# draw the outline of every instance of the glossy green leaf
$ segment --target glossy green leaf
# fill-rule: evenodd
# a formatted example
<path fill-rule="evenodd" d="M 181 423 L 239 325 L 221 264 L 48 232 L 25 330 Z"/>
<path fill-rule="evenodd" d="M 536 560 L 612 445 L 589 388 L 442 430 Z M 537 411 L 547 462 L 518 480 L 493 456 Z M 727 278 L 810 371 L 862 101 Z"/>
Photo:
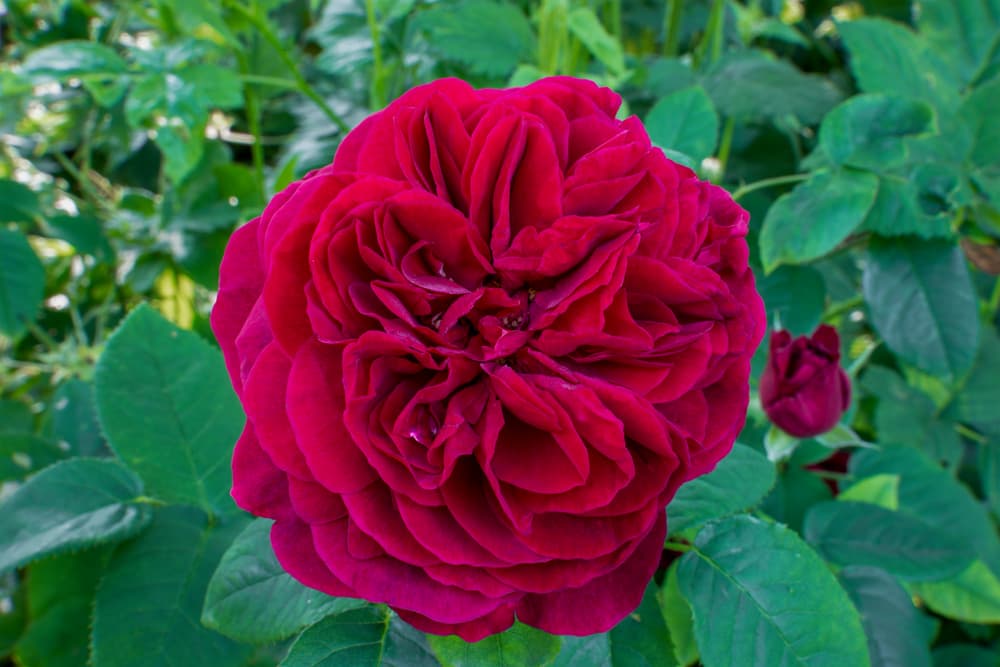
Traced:
<path fill-rule="evenodd" d="M 826 289 L 822 274 L 814 268 L 806 266 L 782 266 L 769 274 L 758 278 L 757 286 L 763 299 L 772 327 L 787 329 L 795 335 L 811 334 L 820 323 L 825 307 Z"/>
<path fill-rule="evenodd" d="M 40 205 L 37 194 L 24 184 L 10 179 L 0 179 L 0 223 L 13 222 L 31 222 L 41 215 Z"/>
<path fill-rule="evenodd" d="M 676 151 L 686 154 L 698 162 L 714 153 L 718 139 L 719 119 L 710 99 L 701 86 L 692 86 L 672 93 L 658 100 L 646 116 L 645 125 L 654 144 L 662 148 Z"/>
<path fill-rule="evenodd" d="M 520 623 L 516 623 L 510 629 L 473 643 L 469 643 L 454 635 L 441 636 L 429 635 L 429 643 L 432 651 L 444 667 L 500 667 L 511 664 L 527 667 L 542 667 L 551 663 L 560 650 L 560 641 L 558 637 Z"/>
<path fill-rule="evenodd" d="M 914 584 L 913 591 L 929 608 L 946 617 L 972 623 L 993 624 L 1000 623 L 1000 580 L 986 564 L 978 559 L 953 578 L 943 581 Z"/>
<path fill-rule="evenodd" d="M 838 577 L 860 614 L 867 638 L 872 664 L 881 667 L 931 667 L 931 656 L 923 635 L 921 614 L 914 606 L 910 597 L 894 578 L 882 570 L 872 567 L 853 566 L 841 570 Z"/>
<path fill-rule="evenodd" d="M 699 526 L 711 520 L 752 508 L 762 500 L 775 484 L 776 476 L 774 465 L 763 455 L 747 446 L 737 443 L 730 452 L 711 473 L 693 479 L 681 486 L 668 506 L 668 531 L 673 534 Z"/>
<path fill-rule="evenodd" d="M 865 565 L 877 567 L 905 580 L 918 581 L 939 580 L 954 576 L 971 563 L 976 555 L 968 545 L 952 542 L 947 534 L 904 512 L 891 510 L 873 504 L 838 500 L 813 505 L 806 514 L 803 535 L 827 560 L 840 565 Z"/>
<path fill-rule="evenodd" d="M 81 667 L 88 664 L 90 622 L 96 589 L 108 556 L 105 549 L 93 549 L 44 560 L 32 565 L 28 571 L 27 584 L 30 620 L 25 632 L 15 648 L 15 656 L 19 664 L 28 667 Z"/>
<path fill-rule="evenodd" d="M 607 32 L 600 20 L 591 8 L 585 6 L 572 9 L 567 16 L 567 28 L 608 71 L 612 76 L 622 76 L 625 72 L 624 53 L 621 44 L 611 35 Z"/>
<path fill-rule="evenodd" d="M 832 251 L 864 221 L 876 198 L 878 179 L 874 174 L 849 170 L 825 171 L 817 172 L 790 192 L 783 195 L 768 210 L 760 236 L 761 257 L 766 271 L 771 272 L 780 264 L 804 263 L 822 256 Z"/>
<path fill-rule="evenodd" d="M 727 53 L 706 72 L 703 83 L 718 110 L 724 115 L 753 120 L 779 118 L 790 115 L 807 124 L 816 123 L 840 101 L 841 94 L 830 82 L 820 77 L 804 74 L 787 61 L 775 59 L 765 52 L 757 50 L 744 50 Z"/>
<path fill-rule="evenodd" d="M 106 75 L 121 74 L 127 70 L 127 64 L 115 51 L 106 45 L 94 42 L 72 40 L 59 42 L 31 52 L 23 63 L 24 72 L 35 79 L 76 77 L 88 75 Z"/>
<path fill-rule="evenodd" d="M 930 373 L 944 377 L 956 377 L 969 368 L 974 358 L 978 342 L 979 327 L 976 298 L 963 254 L 957 246 L 943 242 L 895 240 L 871 243 L 863 277 L 863 292 L 871 312 L 874 325 L 890 349 L 905 360 Z"/>
<path fill-rule="evenodd" d="M 918 135 L 932 133 L 936 130 L 934 111 L 928 104 L 898 96 L 879 94 L 867 94 L 853 97 L 836 107 L 823 119 L 819 134 L 820 144 L 826 154 L 835 164 L 879 171 L 886 171 L 904 163 L 907 157 L 905 138 Z"/>
<path fill-rule="evenodd" d="M 49 467 L 27 481 L 0 505 L 0 572 L 45 556 L 127 538 L 141 530 L 149 522 L 149 508 L 137 501 L 142 492 L 141 481 L 116 461 L 91 459 L 72 459 Z"/>
<path fill-rule="evenodd" d="M 249 647 L 238 644 L 198 623 L 208 582 L 223 552 L 244 523 L 231 519 L 225 524 L 210 524 L 204 512 L 190 507 L 157 508 L 153 522 L 142 535 L 118 548 L 111 559 L 97 592 L 92 633 L 92 660 L 94 667 L 173 667 L 177 665 L 211 665 L 215 667 L 239 667 L 249 655 Z"/>
<path fill-rule="evenodd" d="M 369 667 L 440 667 L 428 645 L 426 637 L 401 620 L 385 606 L 368 605 L 364 607 L 329 616 L 304 631 L 290 648 L 280 667 L 342 667 L 350 665 Z"/>
<path fill-rule="evenodd" d="M 470 666 L 531 665 L 544 665 L 551 667 L 674 667 L 673 645 L 658 604 L 655 585 L 650 583 L 639 607 L 608 632 L 581 637 L 565 636 L 561 638 L 562 645 L 554 659 L 550 655 L 547 662 L 542 662 L 540 656 L 529 661 L 508 660 L 508 654 L 504 653 L 504 661 L 462 663 Z"/>
<path fill-rule="evenodd" d="M 125 322 L 109 340 L 96 370 L 96 394 L 101 423 L 113 450 L 141 476 L 151 494 L 166 501 L 195 504 L 211 512 L 229 511 L 233 506 L 229 495 L 231 475 L 229 462 L 233 446 L 243 425 L 243 413 L 230 385 L 220 353 L 195 334 L 178 329 L 147 306 L 141 306 L 132 312 Z"/>
<path fill-rule="evenodd" d="M 725 667 L 744 663 L 749 655 L 759 665 L 801 665 L 811 667 L 864 667 L 870 664 L 860 617 L 847 595 L 816 553 L 788 528 L 747 516 L 737 516 L 707 525 L 698 535 L 693 550 L 681 559 L 678 574 L 680 589 L 691 604 L 694 612 L 696 634 L 703 664 L 707 667 Z"/>
<path fill-rule="evenodd" d="M 365 602 L 357 599 L 332 597 L 305 586 L 291 577 L 278 563 L 270 543 L 271 520 L 257 518 L 236 538 L 224 555 L 208 586 L 202 618 L 202 624 L 236 640 L 254 643 L 266 643 L 285 638 L 327 616 L 363 606 Z"/>
<path fill-rule="evenodd" d="M 23 234 L 14 230 L 0 228 L 0 256 L 3 260 L 0 264 L 0 333 L 13 338 L 25 330 L 26 324 L 34 319 L 43 298 L 45 285 L 45 269 Z"/>

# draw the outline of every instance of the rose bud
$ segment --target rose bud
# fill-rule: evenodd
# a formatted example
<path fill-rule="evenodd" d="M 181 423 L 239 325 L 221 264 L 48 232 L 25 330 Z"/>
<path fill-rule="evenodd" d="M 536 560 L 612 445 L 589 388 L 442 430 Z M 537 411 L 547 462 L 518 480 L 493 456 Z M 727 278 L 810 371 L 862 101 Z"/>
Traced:
<path fill-rule="evenodd" d="M 771 336 L 768 363 L 761 377 L 759 391 L 763 408 L 772 422 L 783 431 L 800 438 L 812 437 L 826 432 L 833 428 L 850 405 L 851 391 L 850 379 L 840 365 L 839 335 L 836 329 L 822 324 L 811 337 L 801 336 L 793 339 L 790 333 L 784 330 L 774 332 Z"/>
<path fill-rule="evenodd" d="M 420 630 L 478 640 L 520 621 L 552 633 L 580 635 L 606 631 L 636 608 L 661 559 L 666 528 L 664 508 L 682 482 L 711 470 L 729 451 L 747 416 L 749 361 L 764 334 L 765 315 L 748 263 L 748 215 L 726 192 L 665 157 L 636 117 L 618 120 L 619 95 L 588 81 L 558 76 L 509 90 L 477 90 L 459 80 L 443 80 L 413 89 L 345 135 L 332 163 L 277 193 L 260 216 L 235 232 L 225 252 L 212 325 L 248 419 L 233 459 L 233 498 L 246 511 L 275 520 L 270 538 L 279 562 L 296 580 L 327 593 L 385 603 Z"/>

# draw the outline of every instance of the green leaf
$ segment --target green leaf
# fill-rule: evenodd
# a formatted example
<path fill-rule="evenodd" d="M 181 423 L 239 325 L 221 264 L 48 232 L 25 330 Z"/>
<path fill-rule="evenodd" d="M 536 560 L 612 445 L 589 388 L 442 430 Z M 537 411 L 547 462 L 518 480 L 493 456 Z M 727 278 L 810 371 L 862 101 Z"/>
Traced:
<path fill-rule="evenodd" d="M 714 153 L 718 139 L 719 119 L 710 99 L 701 86 L 692 86 L 672 93 L 662 98 L 654 105 L 645 118 L 645 125 L 654 144 L 662 148 L 674 150 L 688 155 L 698 162 Z"/>
<path fill-rule="evenodd" d="M 240 534 L 225 553 L 209 584 L 201 618 L 204 625 L 236 640 L 257 643 L 273 642 L 290 636 L 327 616 L 363 606 L 364 600 L 331 597 L 301 584 L 282 569 L 273 552 L 269 536 L 272 520 L 256 519 Z"/>
<path fill-rule="evenodd" d="M 19 480 L 52 464 L 64 458 L 65 452 L 55 443 L 47 439 L 29 432 L 22 432 L 0 431 L 0 482 L 7 480 Z"/>
<path fill-rule="evenodd" d="M 850 67 L 861 90 L 870 93 L 893 94 L 929 102 L 940 110 L 950 108 L 959 97 L 957 93 L 958 86 L 953 72 L 919 37 L 901 24 L 877 18 L 864 18 L 837 24 L 849 55 Z"/>
<path fill-rule="evenodd" d="M 899 493 L 900 479 L 899 475 L 881 474 L 865 478 L 853 484 L 842 491 L 837 496 L 838 500 L 873 504 L 894 511 L 899 509 Z"/>
<path fill-rule="evenodd" d="M 996 667 L 1000 662 L 1000 653 L 978 645 L 970 644 L 952 644 L 935 649 L 933 653 L 934 667 Z"/>
<path fill-rule="evenodd" d="M 996 148 L 1000 139 L 1000 121 L 997 117 L 996 109 L 1000 103 L 1000 78 L 975 90 L 963 102 L 959 112 L 961 117 L 970 129 L 971 139 L 971 149 L 968 157 L 974 165 L 993 169 L 997 168 Z"/>
<path fill-rule="evenodd" d="M 788 465 L 781 473 L 775 487 L 761 505 L 761 509 L 768 515 L 800 532 L 807 509 L 816 503 L 832 499 L 833 494 L 825 481 L 811 471 L 795 465 Z"/>
<path fill-rule="evenodd" d="M 31 408 L 29 405 L 19 400 L 6 400 L 0 399 L 0 432 L 24 432 L 33 433 L 35 430 L 35 418 Z"/>
<path fill-rule="evenodd" d="M 504 652 L 503 661 L 467 662 L 461 664 L 470 666 L 529 665 L 550 665 L 554 667 L 575 667 L 585 665 L 591 667 L 673 667 L 677 664 L 674 660 L 672 642 L 657 602 L 655 585 L 650 583 L 639 607 L 608 632 L 581 637 L 567 636 L 562 637 L 562 645 L 553 662 L 550 654 L 544 663 L 539 656 L 528 663 L 516 660 L 506 661 L 510 654 Z M 557 643 L 560 638 L 553 638 Z"/>
<path fill-rule="evenodd" d="M 702 525 L 708 521 L 755 507 L 774 486 L 776 479 L 775 467 L 767 458 L 752 448 L 736 443 L 731 451 L 711 473 L 691 480 L 682 486 L 667 507 L 669 533 L 674 534 Z"/>
<path fill-rule="evenodd" d="M 102 456 L 108 453 L 107 446 L 102 437 L 98 420 L 93 384 L 77 379 L 70 379 L 60 385 L 53 397 L 50 410 L 51 428 L 52 436 L 68 446 L 70 451 L 79 456 Z"/>
<path fill-rule="evenodd" d="M 29 569 L 27 582 L 30 619 L 28 627 L 15 648 L 15 655 L 19 664 L 28 667 L 80 667 L 88 664 L 90 619 L 96 590 L 107 559 L 107 549 L 93 549 L 74 554 L 64 555 L 35 563 Z"/>
<path fill-rule="evenodd" d="M 931 656 L 925 641 L 922 626 L 923 619 L 906 592 L 892 577 L 880 569 L 871 567 L 852 566 L 844 569 L 839 573 L 839 579 L 860 614 L 867 638 L 872 664 L 881 667 L 931 667 Z"/>
<path fill-rule="evenodd" d="M 945 581 L 914 584 L 912 590 L 918 596 L 934 611 L 946 617 L 966 622 L 988 624 L 1000 623 L 1000 581 L 987 565 L 980 560 L 976 560 L 958 575 Z"/>
<path fill-rule="evenodd" d="M 904 139 L 908 137 L 932 133 L 936 130 L 934 110 L 926 103 L 897 96 L 880 94 L 868 94 L 853 97 L 836 107 L 824 118 L 819 131 L 819 141 L 825 153 L 836 164 L 882 172 L 901 165 L 907 160 L 907 151 Z"/>
<path fill-rule="evenodd" d="M 0 223 L 15 222 L 31 222 L 41 215 L 41 210 L 38 195 L 24 184 L 8 179 L 0 179 Z"/>
<path fill-rule="evenodd" d="M 45 269 L 23 234 L 17 231 L 0 228 L 0 256 L 3 260 L 0 264 L 0 333 L 15 337 L 25 330 L 26 323 L 33 321 L 43 298 L 45 285 Z"/>
<path fill-rule="evenodd" d="M 674 650 L 674 656 L 679 667 L 687 667 L 697 662 L 699 658 L 698 648 L 694 633 L 694 619 L 692 610 L 690 605 L 680 592 L 677 575 L 678 561 L 674 561 L 668 569 L 660 592 L 659 599 L 662 614 L 664 618 Z"/>
<path fill-rule="evenodd" d="M 927 194 L 919 189 L 922 170 L 916 170 L 909 179 L 893 175 L 880 174 L 877 197 L 864 222 L 863 229 L 884 236 L 897 236 L 914 235 L 924 238 L 932 238 L 951 237 L 950 216 L 944 212 L 933 214 L 927 213 L 920 204 L 921 196 Z"/>
<path fill-rule="evenodd" d="M 243 85 L 239 77 L 232 69 L 204 63 L 200 63 L 186 67 L 178 72 L 181 79 L 191 87 L 193 93 L 203 107 L 228 109 L 241 107 L 244 103 L 243 94 Z"/>
<path fill-rule="evenodd" d="M 920 11 L 916 13 L 918 26 L 921 36 L 931 44 L 939 55 L 947 60 L 954 70 L 960 73 L 960 82 L 963 86 L 972 80 L 975 75 L 997 60 L 997 41 L 1000 34 L 1000 5 L 994 0 L 924 0 L 920 5 Z"/>
<path fill-rule="evenodd" d="M 100 420 L 113 450 L 141 476 L 151 494 L 169 502 L 195 504 L 212 513 L 229 511 L 234 507 L 230 498 L 231 475 L 229 462 L 233 446 L 243 425 L 244 416 L 230 385 L 220 353 L 195 334 L 181 330 L 169 323 L 148 306 L 143 305 L 133 311 L 108 342 L 96 369 L 96 392 Z"/>
<path fill-rule="evenodd" d="M 978 468 L 981 485 L 994 517 L 1000 518 L 1000 445 L 992 441 L 978 445 Z"/>
<path fill-rule="evenodd" d="M 787 61 L 775 59 L 765 52 L 757 50 L 745 50 L 728 52 L 706 72 L 703 84 L 718 110 L 724 115 L 751 120 L 772 119 L 792 115 L 808 125 L 816 123 L 841 100 L 841 94 L 827 79 L 802 73 Z"/>
<path fill-rule="evenodd" d="M 15 645 L 24 633 L 27 622 L 26 586 L 18 580 L 17 573 L 12 572 L 0 577 L 0 658 L 9 656 L 12 652 Z"/>
<path fill-rule="evenodd" d="M 27 481 L 0 505 L 0 572 L 16 567 L 45 556 L 127 538 L 138 532 L 149 522 L 149 507 L 136 502 L 142 491 L 141 483 L 135 475 L 113 460 L 73 459 L 49 467 Z"/>
<path fill-rule="evenodd" d="M 978 429 L 996 438 L 1000 438 L 1000 412 L 997 408 L 1000 403 L 1000 384 L 996 381 L 1000 374 L 1000 338 L 992 328 L 986 327 L 981 330 L 981 344 L 970 372 L 966 377 L 959 392 L 946 412 L 954 418 L 973 425 Z"/>
<path fill-rule="evenodd" d="M 136 539 L 118 548 L 111 559 L 97 592 L 94 614 L 92 641 L 92 662 L 95 667 L 172 667 L 176 665 L 211 665 L 215 667 L 239 667 L 249 655 L 250 650 L 204 627 L 198 622 L 208 582 L 223 552 L 243 522 L 231 520 L 226 524 L 210 524 L 204 512 L 191 507 L 167 507 L 158 509 L 148 530 Z"/>
<path fill-rule="evenodd" d="M 678 574 L 680 589 L 692 606 L 695 619 L 695 630 L 703 662 L 706 667 L 721 667 L 745 663 L 748 655 L 759 665 L 801 665 L 811 667 L 862 667 L 870 664 L 860 618 L 846 594 L 818 556 L 793 532 L 786 527 L 747 516 L 737 516 L 709 524 L 698 534 L 693 551 L 681 558 Z"/>
<path fill-rule="evenodd" d="M 504 77 L 512 73 L 519 63 L 530 58 L 535 48 L 535 39 L 529 22 L 515 4 L 502 4 L 488 0 L 466 0 L 457 5 L 438 6 L 420 13 L 415 20 L 418 26 L 429 32 L 429 42 L 432 48 L 448 59 L 463 63 L 473 71 L 489 76 Z"/>
<path fill-rule="evenodd" d="M 812 267 L 804 266 L 781 266 L 770 274 L 758 278 L 757 286 L 763 299 L 772 327 L 787 329 L 796 335 L 811 334 L 820 323 L 825 308 L 826 296 L 826 287 L 821 273 Z"/>
<path fill-rule="evenodd" d="M 875 201 L 878 185 L 877 177 L 870 173 L 846 170 L 827 171 L 823 170 L 814 173 L 810 178 L 779 198 L 768 211 L 760 236 L 761 257 L 766 271 L 770 273 L 781 263 L 803 263 L 820 257 L 832 251 L 860 225 Z"/>
<path fill-rule="evenodd" d="M 23 70 L 29 76 L 35 79 L 69 78 L 90 75 L 113 75 L 127 72 L 127 64 L 112 48 L 96 42 L 71 40 L 56 43 L 31 52 L 23 62 Z"/>
<path fill-rule="evenodd" d="M 560 641 L 558 637 L 520 623 L 515 623 L 510 629 L 477 642 L 469 643 L 454 635 L 443 636 L 429 635 L 429 645 L 443 667 L 500 667 L 510 664 L 526 667 L 541 667 L 550 663 L 560 651 Z"/>
<path fill-rule="evenodd" d="M 578 7 L 568 12 L 567 23 L 570 31 L 598 61 L 602 63 L 612 76 L 622 76 L 625 72 L 624 53 L 621 44 L 611 35 L 606 31 L 603 25 L 592 9 L 588 7 Z"/>
<path fill-rule="evenodd" d="M 439 663 L 431 652 L 424 635 L 402 621 L 386 607 L 379 605 L 370 605 L 328 617 L 304 631 L 290 648 L 280 667 L 342 667 L 348 665 L 371 667 L 438 667 Z"/>
<path fill-rule="evenodd" d="M 56 215 L 48 218 L 45 223 L 53 236 L 69 243 L 81 254 L 89 254 L 100 260 L 111 260 L 114 256 L 114 252 L 107 238 L 104 234 L 100 220 L 88 215 L 71 216 L 67 215 Z"/>
<path fill-rule="evenodd" d="M 867 565 L 881 568 L 902 579 L 913 581 L 941 580 L 956 575 L 974 559 L 975 555 L 968 545 L 952 542 L 948 535 L 923 522 L 919 517 L 867 503 L 837 500 L 813 505 L 806 514 L 803 535 L 827 560 L 840 565 Z"/>
<path fill-rule="evenodd" d="M 871 312 L 873 324 L 893 352 L 924 371 L 944 377 L 956 377 L 969 368 L 974 358 L 978 340 L 979 328 L 976 298 L 963 254 L 956 245 L 940 242 L 908 240 L 880 241 L 871 242 L 863 276 L 863 292 Z"/>

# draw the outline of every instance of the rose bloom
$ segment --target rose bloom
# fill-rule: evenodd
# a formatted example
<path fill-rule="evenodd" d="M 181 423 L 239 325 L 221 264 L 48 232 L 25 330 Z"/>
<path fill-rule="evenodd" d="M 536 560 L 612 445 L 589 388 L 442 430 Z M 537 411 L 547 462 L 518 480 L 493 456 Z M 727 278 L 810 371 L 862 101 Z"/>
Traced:
<path fill-rule="evenodd" d="M 802 336 L 793 339 L 790 333 L 784 330 L 772 333 L 767 365 L 761 377 L 759 391 L 763 408 L 773 423 L 785 432 L 800 438 L 812 437 L 826 432 L 833 428 L 850 405 L 851 395 L 850 379 L 840 365 L 840 343 L 837 329 L 823 324 L 810 337 Z"/>
<path fill-rule="evenodd" d="M 440 80 L 410 91 L 346 135 L 332 163 L 276 194 L 261 216 L 235 232 L 225 252 L 212 324 L 249 420 L 233 454 L 234 499 L 250 513 L 275 519 L 271 541 L 280 564 L 296 579 L 325 593 L 386 603 L 420 630 L 477 640 L 520 621 L 553 633 L 582 635 L 607 630 L 637 606 L 660 558 L 666 530 L 664 508 L 682 482 L 711 470 L 729 451 L 746 415 L 750 356 L 763 335 L 764 313 L 748 264 L 747 215 L 722 189 L 706 183 L 653 147 L 639 119 L 616 120 L 620 97 L 583 79 L 549 78 L 516 90 L 476 90 L 459 80 Z"/>

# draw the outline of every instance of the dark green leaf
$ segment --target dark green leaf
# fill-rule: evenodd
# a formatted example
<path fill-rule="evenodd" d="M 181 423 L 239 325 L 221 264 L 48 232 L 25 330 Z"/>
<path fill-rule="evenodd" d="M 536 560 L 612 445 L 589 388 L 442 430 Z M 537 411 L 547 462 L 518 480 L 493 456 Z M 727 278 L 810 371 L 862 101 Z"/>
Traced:
<path fill-rule="evenodd" d="M 291 647 L 280 667 L 343 667 L 349 665 L 369 667 L 438 667 L 439 663 L 430 651 L 425 636 L 403 622 L 385 606 L 371 605 L 328 617 L 304 631 Z"/>
<path fill-rule="evenodd" d="M 969 545 L 951 542 L 948 535 L 925 523 L 918 517 L 868 503 L 833 501 L 813 505 L 807 513 L 804 525 L 804 536 L 827 560 L 840 565 L 867 565 L 881 568 L 900 578 L 913 581 L 939 580 L 954 576 L 971 563 L 975 556 Z"/>
<path fill-rule="evenodd" d="M 109 260 L 114 257 L 114 252 L 107 238 L 104 234 L 101 223 L 98 219 L 87 215 L 74 216 L 62 215 L 57 215 L 46 219 L 46 225 L 51 231 L 52 235 L 67 242 L 75 248 L 79 253 L 93 255 L 96 259 Z"/>
<path fill-rule="evenodd" d="M 210 524 L 204 512 L 190 507 L 169 507 L 158 509 L 148 530 L 136 539 L 118 548 L 111 559 L 97 592 L 92 635 L 92 660 L 95 667 L 173 667 L 177 665 L 210 665 L 214 667 L 238 667 L 247 659 L 250 650 L 204 627 L 198 622 L 208 582 L 223 552 L 244 523 L 232 519 L 226 524 Z"/>
<path fill-rule="evenodd" d="M 15 655 L 19 663 L 27 667 L 80 667 L 88 664 L 90 622 L 96 588 L 103 571 L 107 553 L 103 548 L 44 560 L 32 565 L 28 573 L 28 601 L 30 621 L 25 633 L 16 646 Z"/>
<path fill-rule="evenodd" d="M 125 322 L 109 340 L 96 370 L 96 391 L 100 420 L 113 450 L 142 477 L 152 495 L 171 502 L 196 504 L 210 512 L 229 511 L 233 506 L 229 496 L 231 481 L 229 459 L 244 420 L 240 405 L 232 391 L 220 353 L 195 334 L 178 329 L 147 306 L 141 306 L 132 312 Z"/>
<path fill-rule="evenodd" d="M 0 400 L 0 432 L 24 432 L 33 433 L 35 429 L 35 418 L 30 406 L 23 402 L 16 400 Z"/>
<path fill-rule="evenodd" d="M 951 644 L 936 649 L 933 654 L 934 667 L 996 667 L 1000 662 L 1000 653 L 984 647 L 972 644 Z"/>
<path fill-rule="evenodd" d="M 473 643 L 469 643 L 454 635 L 443 636 L 429 635 L 429 643 L 433 652 L 444 667 L 500 667 L 511 664 L 527 667 L 541 667 L 550 663 L 558 653 L 560 648 L 560 638 L 520 623 L 516 623 L 510 629 Z"/>
<path fill-rule="evenodd" d="M 0 431 L 0 482 L 7 480 L 20 480 L 37 471 L 56 462 L 65 457 L 65 452 L 53 441 L 29 432 L 9 431 Z"/>
<path fill-rule="evenodd" d="M 917 15 L 917 23 L 920 33 L 952 67 L 961 77 L 960 81 L 963 85 L 972 80 L 974 76 L 997 58 L 997 42 L 1000 35 L 1000 4 L 993 0 L 923 0 Z"/>
<path fill-rule="evenodd" d="M 981 486 L 995 518 L 1000 518 L 1000 446 L 994 440 L 978 445 L 978 468 Z"/>
<path fill-rule="evenodd" d="M 1000 339 L 992 328 L 984 328 L 981 333 L 981 344 L 970 372 L 963 383 L 960 391 L 949 408 L 948 413 L 958 420 L 972 424 L 976 428 L 1000 440 L 1000 411 L 997 407 L 1000 403 L 1000 383 L 996 382 L 1000 374 Z"/>
<path fill-rule="evenodd" d="M 34 319 L 44 295 L 45 281 L 45 269 L 23 234 L 17 231 L 0 228 L 0 256 L 3 260 L 0 264 L 0 333 L 13 337 L 24 331 L 26 324 Z"/>
<path fill-rule="evenodd" d="M 963 254 L 957 246 L 942 242 L 907 240 L 895 240 L 891 242 L 872 241 L 863 276 L 863 288 L 866 301 L 870 308 L 874 325 L 891 350 L 920 369 L 944 377 L 956 377 L 971 366 L 977 345 L 979 329 L 976 298 Z"/>
<path fill-rule="evenodd" d="M 109 452 L 101 434 L 97 416 L 93 384 L 77 379 L 70 379 L 60 385 L 53 397 L 50 412 L 52 437 L 67 444 L 70 451 L 79 456 L 102 456 Z"/>
<path fill-rule="evenodd" d="M 761 509 L 770 516 L 796 530 L 801 530 L 807 508 L 819 502 L 830 500 L 833 495 L 828 485 L 817 474 L 796 465 L 789 465 L 782 472 L 775 487 L 761 505 Z"/>
<path fill-rule="evenodd" d="M 904 163 L 907 157 L 905 138 L 935 132 L 935 116 L 932 108 L 925 103 L 897 96 L 878 94 L 867 94 L 853 97 L 832 110 L 823 120 L 819 134 L 820 143 L 825 153 L 835 164 L 879 171 L 886 171 Z"/>
<path fill-rule="evenodd" d="M 653 143 L 662 148 L 682 152 L 698 162 L 714 153 L 717 141 L 719 126 L 719 119 L 710 99 L 700 86 L 692 86 L 672 93 L 660 99 L 647 114 L 645 124 Z"/>
<path fill-rule="evenodd" d="M 877 568 L 871 567 L 852 566 L 844 569 L 838 574 L 843 586 L 859 611 L 866 633 L 872 664 L 881 667 L 931 667 L 931 656 L 923 637 L 922 618 L 906 591 L 887 573 Z"/>
<path fill-rule="evenodd" d="M 920 182 L 915 173 L 912 178 L 905 179 L 892 175 L 880 175 L 877 197 L 864 222 L 863 230 L 873 232 L 882 236 L 893 236 L 916 235 L 924 238 L 945 237 L 952 236 L 949 215 L 944 212 L 933 214 L 927 213 L 920 204 L 922 193 L 919 189 Z"/>
<path fill-rule="evenodd" d="M 487 0 L 467 0 L 456 6 L 439 6 L 421 13 L 416 23 L 430 33 L 430 44 L 445 57 L 468 65 L 473 71 L 492 76 L 504 76 L 512 72 L 519 63 L 529 58 L 534 50 L 534 36 L 529 22 L 514 4 L 501 4 Z"/>
<path fill-rule="evenodd" d="M 1000 120 L 996 111 L 1000 103 L 1000 78 L 975 90 L 963 103 L 960 110 L 960 115 L 970 129 L 971 141 L 971 149 L 968 157 L 976 166 L 997 168 L 997 147 L 1000 143 Z"/>
<path fill-rule="evenodd" d="M 772 327 L 787 329 L 796 335 L 811 334 L 820 322 L 825 308 L 826 296 L 826 287 L 821 273 L 815 269 L 807 266 L 782 266 L 771 273 L 758 279 L 757 285 L 763 299 Z"/>
<path fill-rule="evenodd" d="M 24 184 L 8 179 L 0 179 L 0 223 L 13 222 L 31 222 L 41 215 L 40 204 L 38 200 L 38 195 Z"/>
<path fill-rule="evenodd" d="M 149 521 L 149 506 L 136 502 L 142 492 L 140 480 L 116 461 L 92 459 L 72 459 L 49 467 L 26 482 L 0 505 L 0 572 L 45 556 L 127 538 L 141 530 Z"/>
<path fill-rule="evenodd" d="M 708 70 L 703 83 L 716 107 L 723 115 L 751 119 L 769 119 L 792 115 L 807 124 L 817 123 L 840 100 L 841 94 L 830 82 L 820 77 L 804 74 L 787 61 L 775 59 L 763 51 L 748 50 L 729 52 Z"/>
<path fill-rule="evenodd" d="M 824 171 L 817 172 L 790 192 L 783 195 L 771 206 L 764 221 L 760 237 L 761 256 L 766 271 L 770 272 L 781 264 L 807 262 L 831 252 L 861 224 L 875 201 L 879 179 L 872 173 L 846 170 Z"/>
<path fill-rule="evenodd" d="M 202 618 L 203 624 L 236 640 L 257 643 L 270 642 L 285 638 L 327 616 L 363 606 L 365 601 L 349 598 L 335 598 L 306 587 L 291 577 L 279 564 L 272 550 L 269 535 L 272 521 L 258 518 L 240 534 L 225 553 L 208 586 Z"/>
<path fill-rule="evenodd" d="M 774 465 L 763 455 L 749 447 L 737 443 L 730 452 L 711 473 L 691 480 L 682 486 L 668 506 L 668 530 L 672 534 L 700 526 L 708 521 L 752 508 L 762 500 L 774 485 L 776 477 Z"/>
<path fill-rule="evenodd" d="M 680 589 L 692 605 L 699 648 L 705 667 L 723 667 L 745 664 L 749 655 L 759 665 L 801 665 L 811 667 L 863 667 L 870 664 L 860 617 L 846 594 L 818 556 L 793 532 L 783 526 L 747 516 L 737 516 L 709 524 L 699 534 L 692 551 L 681 559 L 678 574 Z"/>

